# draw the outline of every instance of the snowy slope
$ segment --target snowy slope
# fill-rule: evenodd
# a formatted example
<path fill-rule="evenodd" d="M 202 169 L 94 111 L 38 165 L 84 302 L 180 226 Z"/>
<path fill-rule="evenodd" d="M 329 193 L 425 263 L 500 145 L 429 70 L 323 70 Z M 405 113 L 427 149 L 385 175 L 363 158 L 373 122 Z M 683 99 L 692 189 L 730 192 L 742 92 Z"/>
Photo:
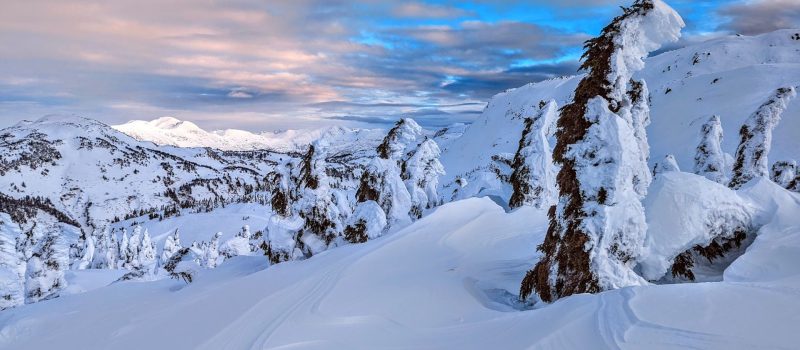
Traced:
<path fill-rule="evenodd" d="M 781 30 L 753 37 L 741 36 L 729 36 L 675 50 L 647 59 L 645 68 L 635 76 L 646 79 L 651 95 L 651 123 L 647 128 L 650 147 L 650 166 L 668 154 L 674 154 L 681 168 L 687 171 L 692 169 L 695 149 L 698 145 L 701 125 L 712 115 L 720 115 L 724 131 L 723 151 L 733 154 L 739 141 L 738 132 L 745 119 L 779 87 L 800 85 L 800 41 L 794 38 L 800 30 Z M 497 171 L 505 175 L 507 170 L 495 160 L 515 152 L 524 126 L 523 119 L 531 115 L 540 101 L 554 99 L 560 107 L 571 101 L 572 95 L 581 75 L 531 84 L 496 95 L 478 120 L 469 126 L 462 137 L 452 142 L 443 152 L 442 161 L 448 173 L 441 181 L 443 199 L 450 200 L 458 185 L 453 182 L 462 177 L 468 181 L 467 187 L 459 190 L 456 198 L 466 198 L 477 194 L 501 196 L 506 202 L 510 195 L 510 186 L 498 178 Z M 769 156 L 771 162 L 799 158 L 800 138 L 795 137 L 800 131 L 800 104 L 790 104 L 773 136 L 773 146 Z"/>
<path fill-rule="evenodd" d="M 383 137 L 384 130 L 350 129 L 340 127 L 330 127 L 307 130 L 290 130 L 274 132 L 253 133 L 241 130 L 231 129 L 212 131 L 205 131 L 192 122 L 179 120 L 172 117 L 162 117 L 150 121 L 136 120 L 112 127 L 140 141 L 149 141 L 159 145 L 183 147 L 208 147 L 223 150 L 230 150 L 237 151 L 267 149 L 282 152 L 296 151 L 314 141 L 322 138 L 348 141 L 365 139 L 377 142 Z"/>
<path fill-rule="evenodd" d="M 520 279 L 534 258 L 532 247 L 542 240 L 546 219 L 544 213 L 528 207 L 508 213 L 487 198 L 452 202 L 400 232 L 367 243 L 332 250 L 306 261 L 287 263 L 267 268 L 262 260 L 254 257 L 236 258 L 217 269 L 203 273 L 193 285 L 168 279 L 151 283 L 124 283 L 0 313 L 0 347 L 11 349 L 176 348 L 217 349 L 427 348 L 506 349 L 539 348 L 545 349 L 630 348 L 667 349 L 793 348 L 800 339 L 796 329 L 800 308 L 800 230 L 800 197 L 764 180 L 740 191 L 743 197 L 762 210 L 765 225 L 748 252 L 727 269 L 722 282 L 643 286 L 568 298 L 541 309 L 518 311 L 513 300 Z"/>

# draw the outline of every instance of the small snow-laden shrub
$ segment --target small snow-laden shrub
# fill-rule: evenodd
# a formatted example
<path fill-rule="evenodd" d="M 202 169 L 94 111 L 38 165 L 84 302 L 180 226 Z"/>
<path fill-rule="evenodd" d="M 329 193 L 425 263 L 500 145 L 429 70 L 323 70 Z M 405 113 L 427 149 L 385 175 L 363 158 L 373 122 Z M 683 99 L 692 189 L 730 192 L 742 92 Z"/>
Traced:
<path fill-rule="evenodd" d="M 728 252 L 742 246 L 754 230 L 751 225 L 753 209 L 734 191 L 723 185 L 694 174 L 678 172 L 667 172 L 659 175 L 651 186 L 647 197 L 644 201 L 648 226 L 644 247 L 638 259 L 639 263 L 638 267 L 645 279 L 653 281 L 664 277 L 694 280 L 693 266 L 705 260 L 708 264 L 713 264 Z"/>
<path fill-rule="evenodd" d="M 386 215 L 380 207 L 375 201 L 368 201 L 359 203 L 347 226 L 344 231 L 345 239 L 352 243 L 363 243 L 370 239 L 376 238 L 382 235 L 387 225 Z"/>
<path fill-rule="evenodd" d="M 771 174 L 771 179 L 780 186 L 788 189 L 793 180 L 797 177 L 797 166 L 794 160 L 788 161 L 779 161 L 773 164 Z"/>
<path fill-rule="evenodd" d="M 242 231 L 232 238 L 224 242 L 219 249 L 220 254 L 226 259 L 236 256 L 248 255 L 252 252 L 250 243 L 251 237 L 250 229 L 248 225 L 245 225 L 242 229 Z"/>
<path fill-rule="evenodd" d="M 269 220 L 267 228 L 264 251 L 271 263 L 275 264 L 286 261 L 299 259 L 304 257 L 302 250 L 302 243 L 297 236 L 299 232 L 303 227 L 305 222 L 302 218 L 296 217 L 285 218 L 278 215 L 273 215 Z"/>
<path fill-rule="evenodd" d="M 199 267 L 196 263 L 191 248 L 185 247 L 186 248 L 181 248 L 174 254 L 170 258 L 165 264 L 164 268 L 173 279 L 178 279 L 182 280 L 188 284 L 192 282 Z"/>
<path fill-rule="evenodd" d="M 655 164 L 653 170 L 653 176 L 656 176 L 661 173 L 668 172 L 680 171 L 680 169 L 675 158 L 673 154 L 669 154 L 660 161 Z"/>

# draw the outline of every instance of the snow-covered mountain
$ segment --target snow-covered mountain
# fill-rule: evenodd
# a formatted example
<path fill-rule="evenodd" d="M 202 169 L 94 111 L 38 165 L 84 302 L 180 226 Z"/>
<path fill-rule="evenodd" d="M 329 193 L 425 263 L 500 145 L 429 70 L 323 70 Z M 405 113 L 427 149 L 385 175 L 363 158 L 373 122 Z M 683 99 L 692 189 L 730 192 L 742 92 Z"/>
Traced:
<path fill-rule="evenodd" d="M 800 340 L 795 330 L 800 309 L 800 181 L 794 160 L 800 157 L 800 108 L 789 101 L 800 82 L 800 30 L 782 30 L 754 37 L 728 36 L 650 57 L 633 79 L 645 79 L 650 92 L 649 163 L 655 174 L 639 207 L 646 222 L 641 246 L 620 257 L 637 279 L 637 285 L 591 294 L 572 295 L 550 303 L 520 299 L 520 282 L 543 255 L 535 248 L 554 235 L 547 227 L 555 213 L 552 152 L 559 108 L 570 103 L 582 75 L 526 85 L 494 96 L 477 122 L 432 132 L 405 118 L 388 131 L 329 128 L 309 136 L 282 134 L 276 138 L 243 132 L 206 132 L 190 123 L 167 118 L 112 127 L 88 119 L 50 117 L 0 130 L 0 278 L 0 290 L 21 289 L 45 292 L 4 295 L 5 306 L 26 305 L 0 311 L 0 347 L 17 349 L 84 348 L 456 348 L 793 348 Z M 141 260 L 94 269 L 98 260 L 90 255 L 112 237 L 129 238 L 126 230 L 159 250 L 176 247 L 154 266 L 131 268 Z M 738 158 L 767 157 L 774 173 L 757 175 L 742 185 L 728 187 L 741 137 L 772 145 Z M 115 252 L 115 259 L 139 259 L 150 245 L 115 245 L 142 251 Z M 780 123 L 770 135 L 754 116 Z M 706 174 L 701 162 L 711 164 L 720 177 Z M 538 186 L 520 186 L 520 181 L 536 181 Z M 524 195 L 541 195 L 539 203 Z"/>
<path fill-rule="evenodd" d="M 253 133 L 243 130 L 231 129 L 211 131 L 204 130 L 190 121 L 182 121 L 172 117 L 162 117 L 149 121 L 135 120 L 111 127 L 141 141 L 149 141 L 158 145 L 182 147 L 205 147 L 228 151 L 265 150 L 272 150 L 280 152 L 297 151 L 319 139 L 337 139 L 336 145 L 343 142 L 350 143 L 356 140 L 371 140 L 378 142 L 383 136 L 383 130 L 355 129 L 350 129 L 337 126 L 305 130 L 289 130 L 273 132 Z"/>

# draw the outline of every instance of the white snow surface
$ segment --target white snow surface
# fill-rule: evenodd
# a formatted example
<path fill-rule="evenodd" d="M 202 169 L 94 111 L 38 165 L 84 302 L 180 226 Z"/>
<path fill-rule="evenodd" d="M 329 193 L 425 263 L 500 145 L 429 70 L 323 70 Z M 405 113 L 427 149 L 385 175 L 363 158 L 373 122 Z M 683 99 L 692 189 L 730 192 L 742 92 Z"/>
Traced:
<path fill-rule="evenodd" d="M 749 250 L 729 267 L 722 282 L 629 287 L 593 295 L 576 295 L 542 308 L 519 312 L 510 306 L 523 274 L 535 258 L 533 247 L 542 240 L 547 223 L 545 213 L 527 206 L 508 214 L 488 198 L 476 198 L 447 204 L 405 229 L 363 244 L 340 247 L 306 260 L 267 267 L 263 257 L 235 257 L 214 270 L 200 271 L 193 285 L 170 279 L 144 283 L 127 282 L 0 312 L 0 348 L 15 349 L 131 349 L 156 348 L 227 349 L 373 349 L 384 348 L 545 349 L 630 348 L 671 349 L 792 348 L 800 339 L 796 329 L 800 305 L 800 232 L 800 197 L 769 183 L 756 183 L 748 200 L 761 203 L 767 222 Z"/>

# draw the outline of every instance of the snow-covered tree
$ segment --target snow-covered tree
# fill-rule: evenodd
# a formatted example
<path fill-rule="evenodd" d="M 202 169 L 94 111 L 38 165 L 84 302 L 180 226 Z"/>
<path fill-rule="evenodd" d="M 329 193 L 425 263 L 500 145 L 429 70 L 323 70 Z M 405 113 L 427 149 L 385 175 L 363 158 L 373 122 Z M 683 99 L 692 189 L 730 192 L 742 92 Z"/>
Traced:
<path fill-rule="evenodd" d="M 124 267 L 128 269 L 138 269 L 141 265 L 139 258 L 140 257 L 139 252 L 141 248 L 142 230 L 141 226 L 137 225 L 134 229 L 132 234 L 128 240 L 128 243 L 125 252 L 125 263 Z"/>
<path fill-rule="evenodd" d="M 172 234 L 167 236 L 165 240 L 164 244 L 160 258 L 162 265 L 166 263 L 170 258 L 182 248 L 179 235 L 178 228 Z"/>
<path fill-rule="evenodd" d="M 220 254 L 227 259 L 235 256 L 248 255 L 251 253 L 251 246 L 250 244 L 251 234 L 249 225 L 244 225 L 241 231 L 237 235 L 223 243 L 220 248 Z"/>
<path fill-rule="evenodd" d="M 221 261 L 220 257 L 219 248 L 219 241 L 222 235 L 222 232 L 217 232 L 213 237 L 211 241 L 203 247 L 203 251 L 204 255 L 203 257 L 204 267 L 209 268 L 216 268 Z"/>
<path fill-rule="evenodd" d="M 712 181 L 722 184 L 727 182 L 725 170 L 726 168 L 726 158 L 725 154 L 722 150 L 723 130 L 721 124 L 720 117 L 716 115 L 712 115 L 707 122 L 702 125 L 701 130 L 700 142 L 696 149 L 694 160 L 694 173 L 703 176 Z"/>
<path fill-rule="evenodd" d="M 365 170 L 361 177 L 359 187 L 356 193 L 356 198 L 358 203 L 362 203 L 368 201 L 375 201 L 383 210 L 390 226 L 406 224 L 411 221 L 409 214 L 412 205 L 411 201 L 411 197 L 400 175 L 400 170 L 395 161 L 391 159 L 385 159 L 378 157 L 372 160 Z"/>
<path fill-rule="evenodd" d="M 16 240 L 20 234 L 20 230 L 18 226 L 13 223 L 9 215 L 0 212 L 0 310 L 20 305 L 24 303 L 24 277 L 26 265 L 22 253 L 16 248 Z"/>
<path fill-rule="evenodd" d="M 510 178 L 513 190 L 509 203 L 510 208 L 517 208 L 527 204 L 539 208 L 548 207 L 556 202 L 557 192 L 555 181 L 555 169 L 553 165 L 551 148 L 548 139 L 553 131 L 552 126 L 557 118 L 558 107 L 554 99 L 546 103 L 542 102 L 536 115 L 525 119 L 525 125 L 512 166 L 513 171 Z"/>
<path fill-rule="evenodd" d="M 119 254 L 119 243 L 113 231 L 107 234 L 107 247 L 105 251 L 105 266 L 110 269 L 114 269 L 118 268 Z"/>
<path fill-rule="evenodd" d="M 756 177 L 768 176 L 768 154 L 771 148 L 772 132 L 779 122 L 783 112 L 787 107 L 789 102 L 797 95 L 794 87 L 785 87 L 778 89 L 770 99 L 759 107 L 745 122 L 740 129 L 740 142 L 736 152 L 732 178 L 729 187 L 736 189 Z"/>
<path fill-rule="evenodd" d="M 197 271 L 198 267 L 193 256 L 192 249 L 188 247 L 179 249 L 164 263 L 164 268 L 169 274 L 171 278 L 180 279 L 187 283 L 187 284 L 192 282 Z"/>
<path fill-rule="evenodd" d="M 296 240 L 300 240 L 307 256 L 317 254 L 327 249 L 336 239 L 342 235 L 343 225 L 341 221 L 339 209 L 336 199 L 330 186 L 330 181 L 326 171 L 325 150 L 328 146 L 320 140 L 310 145 L 300 164 L 298 173 L 295 178 L 296 183 L 297 213 L 305 222 L 303 228 L 298 234 Z"/>
<path fill-rule="evenodd" d="M 680 169 L 675 158 L 673 154 L 668 154 L 660 161 L 655 164 L 653 168 L 653 176 L 657 176 L 659 174 L 666 172 L 680 171 Z"/>
<path fill-rule="evenodd" d="M 521 283 L 520 298 L 524 300 L 535 292 L 542 301 L 548 302 L 577 293 L 593 292 L 648 283 L 632 270 L 642 248 L 647 227 L 641 202 L 652 176 L 647 165 L 648 152 L 644 130 L 648 120 L 646 84 L 632 80 L 633 73 L 645 67 L 643 59 L 666 42 L 677 40 L 684 22 L 675 11 L 659 0 L 638 0 L 603 29 L 600 36 L 586 42 L 582 67 L 587 73 L 576 88 L 573 102 L 561 109 L 553 160 L 562 166 L 557 177 L 560 194 L 558 204 L 550 210 L 550 226 L 544 241 L 538 248 L 544 255 Z"/>
<path fill-rule="evenodd" d="M 139 267 L 145 269 L 148 273 L 153 271 L 157 262 L 156 259 L 156 249 L 155 242 L 153 242 L 149 233 L 147 229 L 145 229 L 142 239 L 138 259 Z"/>
<path fill-rule="evenodd" d="M 797 177 L 797 168 L 796 161 L 792 160 L 788 161 L 779 161 L 774 163 L 772 167 L 771 178 L 774 182 L 781 186 L 788 189 L 793 180 Z"/>
<path fill-rule="evenodd" d="M 399 162 L 406 157 L 406 153 L 414 149 L 422 138 L 424 137 L 422 128 L 412 118 L 404 118 L 399 120 L 387 134 L 377 149 L 378 157 L 385 159 L 393 159 Z"/>
<path fill-rule="evenodd" d="M 95 243 L 95 239 L 94 235 L 88 235 L 84 241 L 84 246 L 82 250 L 82 256 L 77 263 L 77 269 L 86 269 L 92 267 L 92 263 L 94 259 L 96 248 Z"/>
<path fill-rule="evenodd" d="M 26 272 L 25 288 L 26 294 L 26 303 L 32 303 L 57 296 L 59 291 L 67 285 L 63 272 L 67 269 L 68 261 L 67 249 L 64 244 L 59 231 L 55 230 L 48 230 L 33 252 L 32 256 L 28 260 Z"/>
<path fill-rule="evenodd" d="M 292 164 L 280 163 L 274 168 L 276 169 L 268 174 L 267 178 L 272 187 L 270 203 L 274 212 L 285 217 L 291 216 L 291 200 L 290 196 L 291 186 L 290 182 L 291 178 L 288 170 L 291 165 Z"/>
<path fill-rule="evenodd" d="M 405 183 L 409 193 L 412 205 L 409 214 L 412 218 L 417 219 L 421 217 L 424 209 L 428 209 L 434 207 L 438 204 L 438 199 L 437 188 L 440 176 L 445 174 L 444 168 L 439 159 L 441 152 L 438 146 L 434 140 L 426 138 L 416 149 L 410 157 L 403 164 L 401 176 Z"/>
<path fill-rule="evenodd" d="M 363 243 L 370 239 L 378 237 L 382 234 L 387 225 L 387 220 L 386 215 L 381 207 L 375 201 L 369 200 L 358 204 L 354 213 L 351 217 L 349 223 L 344 231 L 344 236 L 346 240 L 352 243 Z"/>
<path fill-rule="evenodd" d="M 127 268 L 132 260 L 130 256 L 128 256 L 128 252 L 129 238 L 127 230 L 124 228 L 122 228 L 122 233 L 121 238 L 118 243 L 118 256 L 119 258 L 117 264 L 117 268 Z"/>

